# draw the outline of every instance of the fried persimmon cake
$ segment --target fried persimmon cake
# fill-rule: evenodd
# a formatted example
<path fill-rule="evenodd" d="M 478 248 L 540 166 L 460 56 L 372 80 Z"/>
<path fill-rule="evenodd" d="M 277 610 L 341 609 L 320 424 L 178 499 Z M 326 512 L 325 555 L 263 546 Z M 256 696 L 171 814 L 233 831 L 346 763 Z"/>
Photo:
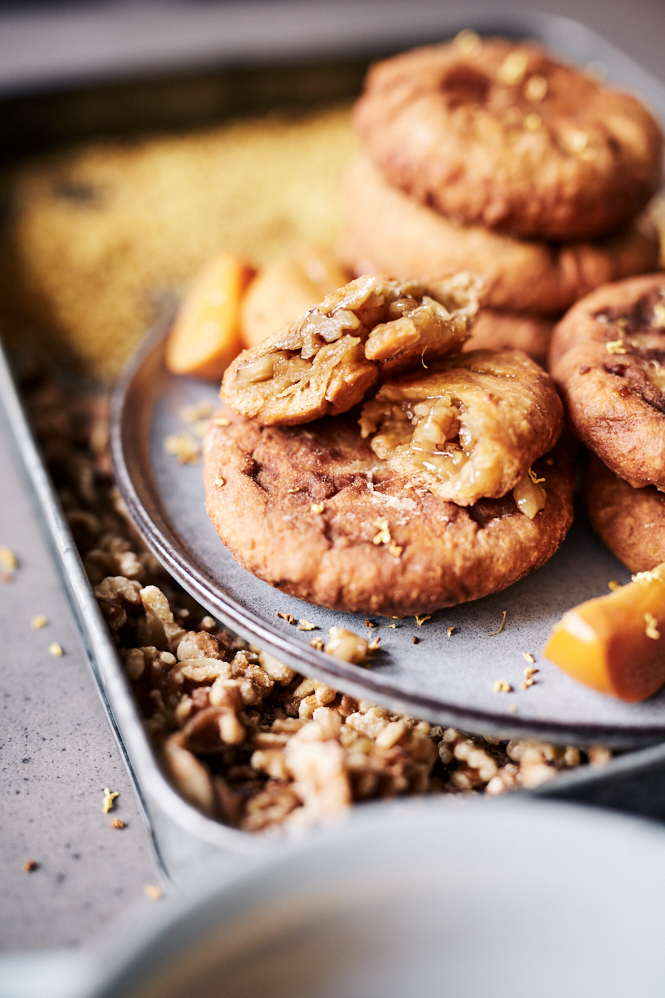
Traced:
<path fill-rule="evenodd" d="M 405 281 L 423 274 L 435 276 L 463 269 L 482 275 L 486 283 L 485 306 L 500 311 L 559 315 L 597 286 L 636 274 L 653 271 L 658 266 L 660 239 L 656 225 L 645 213 L 621 231 L 593 242 L 549 243 L 516 238 L 475 225 L 462 225 L 422 204 L 390 184 L 366 155 L 354 159 L 342 183 L 342 198 L 348 228 L 339 253 L 354 274 L 377 273 Z"/>
<path fill-rule="evenodd" d="M 546 364 L 549 346 L 556 320 L 538 316 L 504 312 L 482 308 L 473 324 L 470 337 L 463 345 L 463 352 L 485 349 L 494 350 L 521 350 L 542 366 Z"/>
<path fill-rule="evenodd" d="M 497 499 L 483 499 L 466 508 L 436 496 L 378 459 L 351 414 L 293 427 L 265 426 L 225 409 L 223 424 L 213 419 L 204 444 L 206 508 L 221 539 L 241 566 L 281 591 L 329 609 L 394 616 L 421 614 L 500 591 L 544 563 L 558 548 L 572 521 L 573 468 L 570 455 L 558 449 L 533 464 L 531 485 L 545 500 L 520 495 L 521 506 L 533 517 L 521 512 L 512 493 Z"/>
<path fill-rule="evenodd" d="M 574 430 L 583 441 L 615 473 L 637 488 L 652 485 L 665 492 L 665 326 L 665 272 L 630 279 L 598 289 L 576 304 L 555 328 L 550 347 L 550 372 L 562 391 Z"/>
<path fill-rule="evenodd" d="M 637 98 L 600 84 L 585 72 L 561 63 L 535 44 L 498 38 L 483 40 L 466 34 L 460 44 L 450 43 L 417 49 L 383 61 L 369 70 L 363 94 L 355 106 L 354 122 L 363 146 L 390 182 L 424 204 L 463 222 L 498 229 L 519 237 L 564 240 L 596 238 L 626 225 L 643 209 L 662 181 L 663 134 L 655 119 Z"/>
<path fill-rule="evenodd" d="M 613 554 L 633 572 L 648 571 L 665 561 L 665 495 L 652 486 L 636 489 L 613 473 L 596 455 L 590 454 L 584 477 L 584 499 L 589 519 L 595 531 Z"/>
<path fill-rule="evenodd" d="M 554 446 L 562 427 L 563 409 L 553 382 L 542 368 L 521 352 L 477 351 L 453 357 L 429 370 L 407 374 L 383 384 L 374 398 L 364 404 L 359 422 L 362 438 L 367 439 L 373 452 L 397 474 L 441 498 L 468 507 L 482 498 L 500 498 L 524 479 L 532 462 Z"/>
<path fill-rule="evenodd" d="M 422 279 L 400 282 L 364 275 L 327 296 L 322 302 L 289 325 L 238 356 L 225 372 L 221 392 L 222 401 L 240 414 L 248 416 L 265 425 L 292 425 L 347 411 L 362 400 L 366 394 L 379 380 L 426 361 L 431 361 L 461 348 L 478 308 L 483 285 L 477 276 L 460 272 L 447 278 L 430 281 Z"/>

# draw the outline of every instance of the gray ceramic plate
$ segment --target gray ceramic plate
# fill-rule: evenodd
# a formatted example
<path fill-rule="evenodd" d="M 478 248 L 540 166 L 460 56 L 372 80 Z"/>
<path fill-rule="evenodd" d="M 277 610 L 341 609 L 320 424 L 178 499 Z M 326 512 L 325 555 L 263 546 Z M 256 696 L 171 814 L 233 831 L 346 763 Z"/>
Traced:
<path fill-rule="evenodd" d="M 553 625 L 570 606 L 607 591 L 608 580 L 628 581 L 628 572 L 609 554 L 580 515 L 561 549 L 545 566 L 504 592 L 437 613 L 420 627 L 412 617 L 380 630 L 381 649 L 371 670 L 341 662 L 309 647 L 312 634 L 325 636 L 330 625 L 342 626 L 367 635 L 363 616 L 327 611 L 280 593 L 240 567 L 220 542 L 205 512 L 201 463 L 182 466 L 163 447 L 167 436 L 187 430 L 180 414 L 184 406 L 217 402 L 217 388 L 202 381 L 169 375 L 162 362 L 166 321 L 132 364 L 115 393 L 112 432 L 112 451 L 119 487 L 138 528 L 156 555 L 190 593 L 235 631 L 303 671 L 342 690 L 441 723 L 450 723 L 478 731 L 522 734 L 533 732 L 559 740 L 633 744 L 665 735 L 665 691 L 641 704 L 623 704 L 582 687 L 542 658 L 541 651 Z M 521 690 L 526 652 L 534 655 L 539 672 L 535 686 Z M 276 616 L 278 611 L 317 624 L 317 632 L 302 632 Z M 513 686 L 511 694 L 495 693 L 492 687 L 501 678 Z M 505 628 L 497 632 L 506 610 Z"/>

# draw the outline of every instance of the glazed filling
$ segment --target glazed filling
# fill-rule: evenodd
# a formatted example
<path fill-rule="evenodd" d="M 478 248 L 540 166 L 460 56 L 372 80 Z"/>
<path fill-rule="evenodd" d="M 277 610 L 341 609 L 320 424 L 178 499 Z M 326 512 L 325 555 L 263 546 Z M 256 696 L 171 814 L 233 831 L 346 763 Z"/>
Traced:
<path fill-rule="evenodd" d="M 363 439 L 372 436 L 370 446 L 380 460 L 388 460 L 394 453 L 406 459 L 409 468 L 414 474 L 425 470 L 450 480 L 467 461 L 474 446 L 475 442 L 461 419 L 463 408 L 462 403 L 448 395 L 417 401 L 405 399 L 399 404 L 376 399 L 364 405 L 359 422 Z"/>
<path fill-rule="evenodd" d="M 646 372 L 649 382 L 665 397 L 665 370 L 658 360 L 652 359 L 647 361 Z"/>
<path fill-rule="evenodd" d="M 540 483 L 544 479 L 538 479 L 534 472 L 530 469 L 517 484 L 513 490 L 513 496 L 518 509 L 530 519 L 534 518 L 538 512 L 545 507 L 546 494 Z"/>
<path fill-rule="evenodd" d="M 296 349 L 280 348 L 239 366 L 238 379 L 246 385 L 272 381 L 277 392 L 288 390 L 294 385 L 307 383 L 310 379 L 313 361 L 322 353 L 336 356 L 339 351 L 329 349 L 345 337 L 347 347 L 363 343 L 365 359 L 381 363 L 393 361 L 411 353 L 439 352 L 454 341 L 463 338 L 470 316 L 475 313 L 477 291 L 473 287 L 457 289 L 448 294 L 442 291 L 443 302 L 430 297 L 416 281 L 378 291 L 375 284 L 368 282 L 354 294 L 349 295 L 339 307 L 328 312 L 313 307 L 299 323 L 298 334 L 302 345 Z"/>
<path fill-rule="evenodd" d="M 308 314 L 304 330 L 304 345 L 299 352 L 278 350 L 239 368 L 238 377 L 246 383 L 260 383 L 274 378 L 290 383 L 306 379 L 311 369 L 311 361 L 325 345 L 336 342 L 345 334 L 355 332 L 360 341 L 365 341 L 365 356 L 369 359 L 379 361 L 392 359 L 420 340 L 429 328 L 452 322 L 452 316 L 443 305 L 426 296 L 419 302 L 414 298 L 406 296 L 393 301 L 386 307 L 383 301 L 372 303 L 372 311 L 381 311 L 380 320 L 370 332 L 372 318 L 364 310 L 363 319 L 346 308 L 329 316 L 315 309 Z"/>
<path fill-rule="evenodd" d="M 472 453 L 477 442 L 464 420 L 465 405 L 462 401 L 449 394 L 444 394 L 418 401 L 405 398 L 398 402 L 378 397 L 364 405 L 359 422 L 362 439 L 370 438 L 370 447 L 382 462 L 398 456 L 400 466 L 406 473 L 416 475 L 422 472 L 433 474 L 443 482 L 458 479 L 463 468 L 472 457 Z M 544 481 L 530 469 L 513 488 L 513 496 L 518 509 L 531 520 L 545 507 L 546 494 L 540 483 Z M 485 471 L 487 489 L 491 491 L 499 479 Z"/>
<path fill-rule="evenodd" d="M 277 350 L 239 367 L 238 378 L 245 383 L 258 383 L 274 380 L 281 390 L 297 383 L 307 383 L 311 374 L 313 360 L 327 346 L 334 344 L 347 334 L 358 331 L 363 339 L 366 334 L 366 328 L 359 317 L 353 312 L 347 309 L 341 309 L 329 316 L 313 308 L 308 315 L 303 330 L 303 346 L 299 351 Z M 355 343 L 360 342 L 359 338 L 346 336 Z"/>

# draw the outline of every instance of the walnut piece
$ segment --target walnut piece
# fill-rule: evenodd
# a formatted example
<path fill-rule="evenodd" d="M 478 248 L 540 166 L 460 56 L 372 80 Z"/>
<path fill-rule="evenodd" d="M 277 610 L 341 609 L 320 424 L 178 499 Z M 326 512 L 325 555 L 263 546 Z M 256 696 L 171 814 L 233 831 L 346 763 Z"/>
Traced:
<path fill-rule="evenodd" d="M 425 353 L 430 361 L 460 348 L 467 337 L 470 323 L 478 310 L 482 284 L 478 277 L 466 273 L 439 280 L 399 283 L 365 275 L 338 289 L 286 328 L 238 356 L 224 374 L 221 397 L 232 409 L 265 425 L 290 425 L 311 421 L 328 413 L 334 415 L 351 409 L 379 379 L 418 364 Z"/>

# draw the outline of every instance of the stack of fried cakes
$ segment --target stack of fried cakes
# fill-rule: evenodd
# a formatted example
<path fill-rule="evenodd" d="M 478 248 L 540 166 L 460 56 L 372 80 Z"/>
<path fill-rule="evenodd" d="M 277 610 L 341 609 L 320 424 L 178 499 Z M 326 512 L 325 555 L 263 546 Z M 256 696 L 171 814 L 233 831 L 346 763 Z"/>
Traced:
<path fill-rule="evenodd" d="M 636 98 L 603 86 L 586 73 L 560 63 L 536 45 L 496 38 L 483 40 L 467 30 L 452 43 L 414 50 L 377 64 L 370 72 L 353 118 L 363 151 L 346 174 L 344 196 L 348 227 L 344 256 L 352 270 L 406 279 L 425 274 L 436 278 L 461 267 L 482 275 L 487 283 L 486 304 L 468 347 L 518 347 L 543 362 L 554 322 L 577 300 L 602 284 L 656 269 L 659 253 L 659 233 L 643 210 L 661 183 L 662 134 L 655 120 Z"/>

